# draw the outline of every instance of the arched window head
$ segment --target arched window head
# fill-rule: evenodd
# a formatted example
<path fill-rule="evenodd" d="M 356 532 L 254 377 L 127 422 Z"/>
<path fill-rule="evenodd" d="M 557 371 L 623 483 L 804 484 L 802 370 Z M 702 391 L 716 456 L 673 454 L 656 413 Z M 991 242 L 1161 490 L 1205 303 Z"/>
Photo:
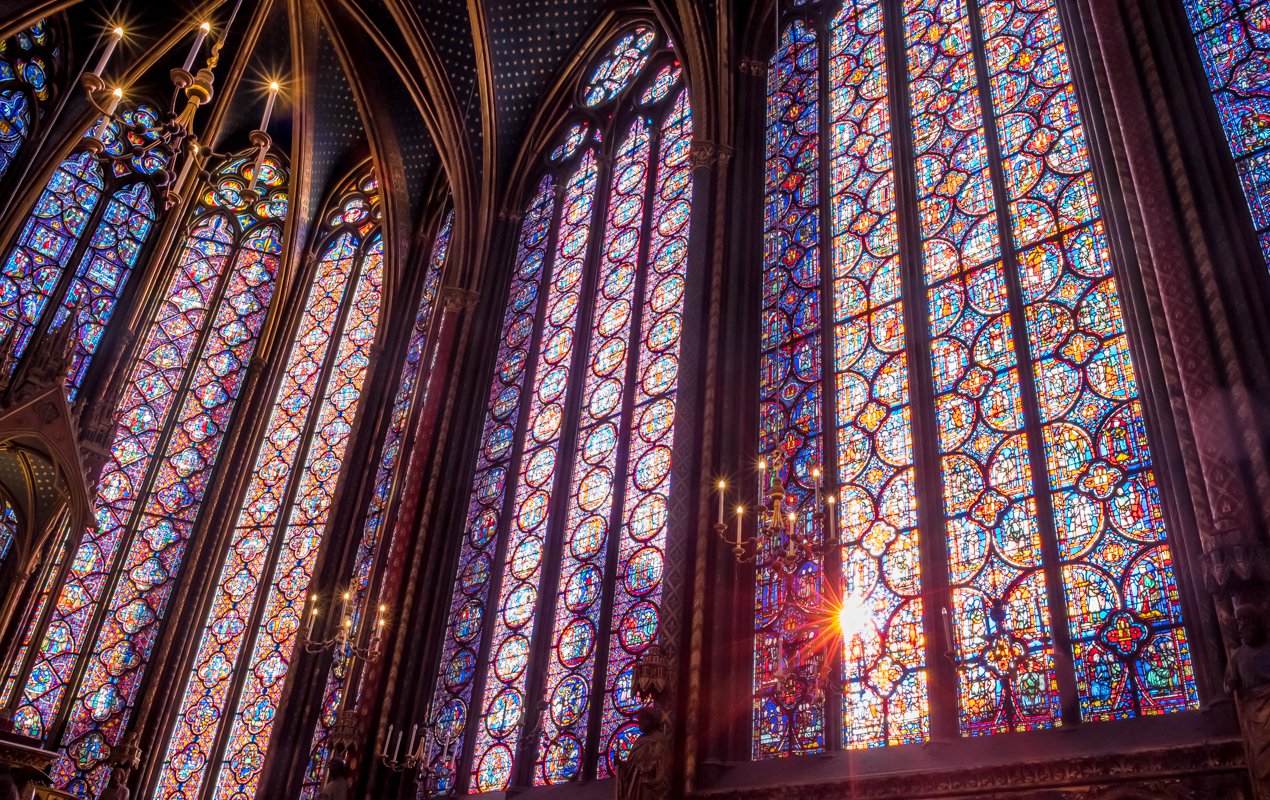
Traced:
<path fill-rule="evenodd" d="M 665 551 L 692 185 L 688 155 L 692 131 L 690 101 L 673 47 L 651 23 L 636 22 L 615 35 L 582 77 L 573 108 L 547 151 L 545 167 L 524 215 L 505 311 L 437 679 L 427 725 L 433 734 L 418 744 L 435 777 L 423 793 L 495 791 L 517 782 L 552 784 L 588 777 L 609 777 L 638 734 L 630 672 L 634 663 L 661 638 L 663 560 Z"/>
<path fill-rule="evenodd" d="M 11 665 L 3 696 L 21 685 L 14 728 L 61 750 L 52 770 L 58 784 L 84 796 L 98 797 L 110 775 L 103 758 L 123 736 L 192 535 L 274 292 L 287 207 L 287 170 L 274 155 L 265 158 L 264 196 L 250 207 L 241 195 L 254 159 L 234 157 L 214 172 L 211 185 L 198 197 L 159 306 L 148 324 L 120 400 L 118 428 L 96 490 L 96 528 L 83 532 L 68 570 L 61 576 L 64 549 L 54 555 L 50 578 L 31 612 L 21 651 Z M 61 728 L 61 742 L 48 738 Z M 45 619 L 45 606 L 55 600 Z"/>
<path fill-rule="evenodd" d="M 74 326 L 74 352 L 67 382 L 69 398 L 74 398 L 157 219 L 155 185 L 170 155 L 162 139 L 157 113 L 145 104 L 122 110 L 117 121 L 94 123 L 84 138 L 101 133 L 106 152 L 100 157 L 85 148 L 75 151 L 59 164 L 36 201 L 0 267 L 0 333 L 13 360 L 20 359 L 35 336 L 71 321 Z"/>
<path fill-rule="evenodd" d="M 768 73 L 760 431 L 762 466 L 746 479 L 745 503 L 780 496 L 757 541 L 753 753 L 760 758 L 928 741 L 933 736 L 979 736 L 1194 709 L 1197 696 L 1164 512 L 1086 137 L 1054 0 L 849 0 L 782 8 L 779 42 Z"/>
<path fill-rule="evenodd" d="M 1270 3 L 1266 0 L 1243 0 L 1219 3 L 1183 0 L 1225 135 L 1233 157 L 1264 255 L 1270 262 L 1270 43 L 1266 39 L 1267 21 L 1270 17 Z"/>
<path fill-rule="evenodd" d="M 342 186 L 322 217 L 325 221 L 308 276 L 308 285 L 274 399 L 229 539 L 205 623 L 200 628 L 194 663 L 182 684 L 176 727 L 166 745 L 154 798 L 188 797 L 206 791 L 216 798 L 255 796 L 285 678 L 295 653 L 315 562 L 327 533 L 329 517 L 356 418 L 381 315 L 384 272 L 381 204 L 375 179 L 361 175 Z M 337 617 L 328 598 L 323 610 Z"/>
<path fill-rule="evenodd" d="M 405 355 L 374 480 L 373 489 L 347 589 L 350 598 L 347 603 L 350 640 L 368 648 L 379 642 L 387 621 L 371 601 L 374 593 L 382 595 L 385 587 L 373 583 L 384 562 L 384 544 L 394 545 L 389 528 L 392 510 L 406 476 L 410 453 L 406 447 L 412 415 L 426 403 L 430 383 L 425 361 L 434 343 L 430 339 L 438 305 L 439 291 L 450 250 L 455 213 L 451 210 L 443 216 L 430 248 L 417 311 L 409 332 Z M 355 663 L 347 648 L 336 651 L 327 679 L 319 718 L 310 752 L 310 760 L 301 794 L 302 800 L 311 800 L 320 791 L 327 764 L 333 753 L 330 735 L 340 711 L 357 708 L 360 681 L 348 691 L 349 672 Z"/>
<path fill-rule="evenodd" d="M 60 69 L 61 49 L 48 22 L 43 19 L 27 29 L 0 43 L 0 178 L 6 173 L 55 96 L 57 88 L 54 77 Z"/>

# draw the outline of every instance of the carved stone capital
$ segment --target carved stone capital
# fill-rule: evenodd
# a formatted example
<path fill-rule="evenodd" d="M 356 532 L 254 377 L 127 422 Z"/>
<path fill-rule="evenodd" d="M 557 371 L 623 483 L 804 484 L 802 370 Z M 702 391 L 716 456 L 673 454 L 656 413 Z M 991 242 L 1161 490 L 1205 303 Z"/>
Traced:
<path fill-rule="evenodd" d="M 716 162 L 718 148 L 715 142 L 694 139 L 690 144 L 689 161 L 694 170 L 699 169 L 713 167 Z"/>
<path fill-rule="evenodd" d="M 767 72 L 767 63 L 762 60 L 752 58 L 744 55 L 739 61 L 738 70 L 742 74 L 758 77 L 765 76 Z"/>
<path fill-rule="evenodd" d="M 1244 593 L 1249 589 L 1258 589 L 1264 592 L 1270 585 L 1270 550 L 1250 531 L 1240 526 L 1224 524 L 1218 519 L 1206 553 L 1210 590 L 1217 594 Z"/>
<path fill-rule="evenodd" d="M 444 286 L 441 291 L 441 303 L 446 312 L 455 313 L 469 310 L 474 308 L 479 299 L 479 294 L 473 291 L 453 286 Z"/>
<path fill-rule="evenodd" d="M 515 224 L 519 223 L 523 215 L 521 211 L 517 209 L 504 208 L 500 209 L 497 216 L 500 221 L 509 222 Z"/>

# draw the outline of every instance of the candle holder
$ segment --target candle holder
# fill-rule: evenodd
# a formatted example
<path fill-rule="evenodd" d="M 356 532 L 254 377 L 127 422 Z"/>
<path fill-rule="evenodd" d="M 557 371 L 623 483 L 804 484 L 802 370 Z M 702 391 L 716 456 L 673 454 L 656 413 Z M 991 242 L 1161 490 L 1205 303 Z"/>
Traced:
<path fill-rule="evenodd" d="M 312 596 L 307 625 L 302 635 L 302 643 L 306 653 L 319 653 L 330 649 L 344 657 L 349 665 L 354 661 L 360 659 L 369 664 L 376 663 L 381 655 L 381 641 L 384 622 L 384 606 L 380 606 L 377 612 L 374 627 L 369 644 L 363 647 L 356 644 L 353 618 L 348 612 L 347 605 L 351 594 L 351 590 L 343 592 L 339 617 L 340 621 L 333 635 L 323 639 L 313 639 L 313 632 L 319 612 L 317 595 Z"/>
<path fill-rule="evenodd" d="M 235 6 L 228 22 L 213 46 L 203 68 L 191 71 L 211 30 L 211 23 L 204 21 L 197 26 L 194 42 L 183 66 L 169 72 L 173 87 L 172 99 L 165 111 L 146 114 L 119 108 L 125 93 L 123 87 L 109 84 L 103 74 L 125 33 L 122 27 L 116 26 L 105 37 L 105 44 L 94 68 L 81 76 L 80 82 L 91 105 L 99 114 L 99 122 L 86 138 L 84 147 L 106 165 L 128 162 L 153 175 L 157 198 L 166 211 L 183 200 L 176 190 L 186 182 L 206 148 L 201 148 L 192 128 L 199 109 L 213 97 L 214 74 L 226 37 L 241 4 L 240 0 Z"/>
<path fill-rule="evenodd" d="M 810 516 L 813 522 L 829 528 L 821 540 L 810 540 L 798 525 L 799 518 L 807 513 L 787 507 L 786 500 L 791 496 L 782 473 L 786 463 L 784 454 L 778 451 L 769 457 L 761 458 L 758 463 L 758 495 L 754 513 L 756 532 L 753 537 L 745 538 L 743 530 L 746 507 L 742 504 L 735 506 L 735 521 L 731 526 L 725 519 L 728 483 L 720 479 L 715 485 L 718 498 L 718 514 L 713 529 L 729 545 L 738 562 L 751 563 L 757 559 L 763 542 L 778 542 L 784 538 L 785 544 L 772 554 L 770 564 L 784 576 L 791 576 L 808 560 L 822 556 L 841 546 L 836 530 L 836 497 L 824 487 L 824 475 L 818 465 L 811 469 L 815 489 Z"/>
<path fill-rule="evenodd" d="M 418 735 L 420 725 L 413 725 L 404 757 L 401 753 L 405 730 L 397 731 L 394 743 L 394 726 L 390 725 L 381 751 L 378 755 L 380 762 L 391 771 L 398 773 L 417 771 L 415 778 L 416 785 L 434 785 L 441 781 L 445 781 L 445 789 L 441 792 L 429 792 L 434 796 L 452 796 L 454 791 L 453 764 L 457 759 L 457 744 L 460 733 L 437 718 L 425 724 L 422 739 Z"/>

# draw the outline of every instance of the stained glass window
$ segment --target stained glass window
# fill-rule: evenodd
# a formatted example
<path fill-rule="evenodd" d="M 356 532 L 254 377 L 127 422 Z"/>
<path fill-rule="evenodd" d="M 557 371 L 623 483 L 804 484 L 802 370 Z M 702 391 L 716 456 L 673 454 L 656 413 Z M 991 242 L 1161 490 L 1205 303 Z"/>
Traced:
<path fill-rule="evenodd" d="M 4 175 L 43 116 L 58 87 L 55 78 L 61 62 L 61 48 L 48 20 L 42 20 L 6 40 L 0 41 L 0 176 Z"/>
<path fill-rule="evenodd" d="M 160 135 L 159 117 L 151 106 L 141 105 L 120 111 L 119 121 L 101 127 L 96 122 L 89 133 L 104 131 L 105 161 L 85 149 L 75 151 L 57 166 L 0 265 L 0 335 L 10 338 L 13 354 L 20 357 L 33 337 L 50 327 L 65 324 L 74 313 L 74 349 L 71 371 L 67 381 L 69 397 L 74 398 L 123 290 L 156 221 L 158 211 L 150 179 L 166 165 L 166 149 L 152 146 Z"/>
<path fill-rule="evenodd" d="M 967 737 L 1196 708 L 1197 696 L 1160 496 L 1090 157 L 1054 0 L 847 0 L 842 4 L 803 4 L 783 12 L 780 39 L 769 70 L 759 446 L 777 470 L 758 473 L 763 491 L 779 480 L 790 525 L 759 540 L 757 556 L 753 752 L 759 758 L 926 741 L 936 716 Z M 942 669 L 949 696 L 930 695 L 930 671 Z M 819 512 L 818 490 L 836 495 L 837 503 Z M 917 509 L 934 508 L 922 530 Z"/>
<path fill-rule="evenodd" d="M 432 245 L 417 312 L 412 327 L 376 475 L 365 524 L 354 561 L 349 600 L 350 644 L 335 653 L 327 678 L 317 728 L 314 735 L 302 796 L 306 799 L 314 797 L 321 788 L 324 770 L 331 752 L 330 731 L 341 708 L 356 706 L 356 695 L 347 696 L 349 672 L 352 667 L 351 646 L 359 640 L 366 646 L 377 614 L 370 613 L 371 579 L 379 558 L 393 495 L 403 476 L 409 450 L 405 449 L 412 409 L 423 404 L 428 387 L 425 359 L 443 273 L 449 253 L 454 214 L 451 210 L 445 217 Z"/>
<path fill-rule="evenodd" d="M 44 739 L 62 723 L 61 752 L 52 769 L 58 784 L 94 797 L 105 787 L 109 772 L 102 759 L 123 734 L 158 633 L 273 293 L 287 206 L 285 167 L 271 155 L 262 169 L 263 198 L 252 204 L 241 193 L 253 167 L 251 158 L 232 158 L 217 170 L 212 184 L 199 199 L 161 303 L 149 324 L 120 401 L 118 429 L 99 482 L 95 512 L 97 528 L 85 532 L 60 586 L 46 585 L 36 607 L 56 599 L 29 664 L 21 653 L 14 668 L 27 674 L 15 717 L 17 730 Z M 69 682 L 82 669 L 78 685 Z"/>
<path fill-rule="evenodd" d="M 0 497 L 0 569 L 3 567 L 18 534 L 18 522 L 15 510 L 11 503 L 5 498 Z"/>
<path fill-rule="evenodd" d="M 379 230 L 382 213 L 375 179 L 361 176 L 342 189 L 331 211 L 284 370 L 219 574 L 193 665 L 185 680 L 175 729 L 167 743 L 155 798 L 187 797 L 205 790 L 214 798 L 255 796 L 283 686 L 301 628 L 301 615 L 356 417 L 380 318 L 384 272 L 383 242 Z"/>
<path fill-rule="evenodd" d="M 544 785 L 610 775 L 637 735 L 633 717 L 641 704 L 632 694 L 631 666 L 659 637 L 667 517 L 692 184 L 690 163 L 691 113 L 680 65 L 668 41 L 648 25 L 638 25 L 616 36 L 584 80 L 575 113 L 561 129 L 522 223 L 446 629 L 423 755 L 434 770 L 421 795 L 502 790 L 517 779 Z"/>
<path fill-rule="evenodd" d="M 1270 261 L 1270 38 L 1270 0 L 1185 0 L 1186 9 L 1225 135 L 1239 175 L 1264 254 Z"/>

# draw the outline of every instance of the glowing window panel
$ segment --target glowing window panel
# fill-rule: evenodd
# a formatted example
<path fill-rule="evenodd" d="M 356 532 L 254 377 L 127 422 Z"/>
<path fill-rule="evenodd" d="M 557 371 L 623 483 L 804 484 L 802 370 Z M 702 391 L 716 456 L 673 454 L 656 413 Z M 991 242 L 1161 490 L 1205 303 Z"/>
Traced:
<path fill-rule="evenodd" d="M 218 800 L 254 797 L 266 758 L 269 739 L 300 625 L 300 614 L 322 542 L 354 422 L 375 339 L 383 296 L 383 241 L 377 235 L 363 255 L 360 274 L 318 414 L 288 521 L 282 533 L 279 559 L 274 571 L 251 655 L 243 668 L 244 681 L 229 735 L 216 788 L 212 796 Z"/>
<path fill-rule="evenodd" d="M 31 103 L 26 94 L 18 89 L 0 89 L 0 176 L 5 173 L 16 157 L 26 139 L 31 127 Z"/>
<path fill-rule="evenodd" d="M 820 224 L 820 99 L 818 95 L 819 37 L 803 19 L 786 25 L 768 75 L 765 220 L 760 381 L 760 447 L 764 453 L 782 452 L 787 460 L 780 476 L 789 490 L 780 515 L 795 514 L 794 524 L 812 540 L 821 536 L 811 512 L 813 466 L 822 464 L 822 398 Z M 785 532 L 759 541 L 756 562 L 756 596 L 753 743 L 754 758 L 815 753 L 826 748 L 824 708 L 809 702 L 787 702 L 782 680 L 813 680 L 824 666 L 824 653 L 812 652 L 808 646 L 815 633 L 815 623 L 803 609 L 815 604 L 794 602 L 822 595 L 824 566 L 816 558 L 787 581 L 774 561 L 789 542 Z"/>
<path fill-rule="evenodd" d="M 634 715 L 640 704 L 632 695 L 631 671 L 634 664 L 658 639 L 662 621 L 662 585 L 674 439 L 683 309 L 692 197 L 692 166 L 689 158 L 692 136 L 692 113 L 687 90 L 681 90 L 661 126 L 656 158 L 646 264 L 641 303 L 642 315 L 637 339 L 638 357 L 634 372 L 632 416 L 628 422 L 622 515 L 618 524 L 617 576 L 611 620 L 600 743 L 599 778 L 613 775 L 618 761 L 626 757 L 638 733 Z"/>
<path fill-rule="evenodd" d="M 592 334 L 581 379 L 584 402 L 575 447 L 573 473 L 570 481 L 554 628 L 543 697 L 551 705 L 544 722 L 536 779 L 539 784 L 563 783 L 579 775 L 592 701 L 596 653 L 601 641 L 600 613 L 615 488 L 615 468 L 623 403 L 628 391 L 626 383 L 636 279 L 644 224 L 644 201 L 649 170 L 650 131 L 643 117 L 634 119 L 616 153 L 593 313 Z"/>
<path fill-rule="evenodd" d="M 18 531 L 18 525 L 16 513 L 12 505 L 6 500 L 0 498 L 0 539 L 0 568 L 2 568 L 11 548 Z"/>
<path fill-rule="evenodd" d="M 0 695 L 0 705 L 7 705 L 17 683 L 33 642 L 36 638 L 36 631 L 53 594 L 56 582 L 69 550 L 68 535 L 69 525 L 66 525 L 57 540 L 40 593 L 26 613 L 22 628 L 23 632 L 19 645 L 10 663 Z"/>
<path fill-rule="evenodd" d="M 417 397 L 420 405 L 426 397 L 427 381 L 419 388 L 429 330 L 433 319 L 443 271 L 449 251 L 454 215 L 452 211 L 447 214 L 434 242 L 416 317 L 407 346 L 407 351 L 391 413 L 365 524 L 354 563 L 350 604 L 350 628 L 356 635 L 362 631 L 362 621 L 375 619 L 367 607 L 372 573 L 376 564 L 394 486 L 403 470 L 402 458 L 408 422 Z M 314 797 L 321 787 L 322 778 L 330 752 L 329 733 L 344 700 L 345 681 L 352 664 L 351 652 L 346 648 L 336 652 L 327 679 L 302 793 L 303 800 Z"/>
<path fill-rule="evenodd" d="M 63 741 L 64 755 L 55 763 L 54 775 L 59 785 L 99 795 L 110 776 L 101 755 L 121 739 L 155 643 L 227 429 L 273 293 L 281 248 L 281 231 L 272 225 L 258 227 L 243 239 L 223 288 L 223 296 L 195 360 L 189 386 L 176 410 L 175 421 L 148 489 L 139 495 L 144 503 L 134 521 L 135 531 L 88 662 L 87 670 L 72 704 Z"/>
<path fill-rule="evenodd" d="M 74 399 L 85 373 L 156 218 L 156 213 L 148 184 L 138 182 L 116 191 L 106 206 L 83 255 L 76 273 L 53 322 L 53 328 L 63 324 L 75 309 L 74 349 L 70 374 L 67 379 L 69 399 Z"/>
<path fill-rule="evenodd" d="M 17 156 L 36 123 L 43 116 L 44 104 L 54 95 L 49 73 L 57 67 L 59 53 L 45 21 L 41 21 L 0 44 L 0 176 L 4 175 Z"/>
<path fill-rule="evenodd" d="M 1222 125 L 1264 253 L 1270 260 L 1270 38 L 1270 0 L 1183 0 Z"/>
<path fill-rule="evenodd" d="M 1054 726 L 1059 723 L 1059 706 L 1036 496 L 1024 422 L 1018 360 L 1008 305 L 997 210 L 994 202 L 968 12 L 963 1 L 905 0 L 905 28 L 924 280 L 927 290 L 931 363 L 939 438 L 960 727 L 963 734 L 977 735 Z"/>
<path fill-rule="evenodd" d="M 14 355 L 20 355 L 24 352 L 52 294 L 55 290 L 80 238 L 85 232 L 102 193 L 104 179 L 95 157 L 91 153 L 81 152 L 70 156 L 61 163 L 38 199 L 0 270 L 0 334 L 13 337 Z"/>
<path fill-rule="evenodd" d="M 679 82 L 682 74 L 682 68 L 677 64 L 671 64 L 663 67 L 656 74 L 640 98 L 640 105 L 649 105 L 664 99 Z"/>
<path fill-rule="evenodd" d="M 490 648 L 492 659 L 488 667 L 473 757 L 474 790 L 480 792 L 501 790 L 507 787 L 521 731 L 519 722 L 525 711 L 526 666 L 535 612 L 543 576 L 543 552 L 559 454 L 561 425 L 571 387 L 570 365 L 577 335 L 578 312 L 587 247 L 591 236 L 598 164 L 593 150 L 585 152 L 566 185 L 538 355 L 533 375 L 519 473 L 516 479 L 511 522 L 504 563 L 499 566 L 501 585 Z"/>
<path fill-rule="evenodd" d="M 1000 0 L 982 5 L 984 46 L 1015 241 L 1030 353 L 1035 380 L 1083 720 L 1110 720 L 1198 707 L 1195 681 L 1145 423 L 1080 113 L 1053 0 Z"/>
<path fill-rule="evenodd" d="M 929 737 L 922 588 L 909 387 L 905 309 L 901 297 L 892 135 L 881 0 L 846 2 L 831 25 L 829 73 L 830 251 L 832 268 L 834 412 L 837 428 L 838 533 L 843 541 L 843 718 L 843 747 L 856 748 L 925 741 Z"/>
<path fill-rule="evenodd" d="M 550 175 L 542 178 L 523 218 L 501 331 L 496 371 L 491 385 L 466 520 L 442 652 L 440 672 L 428 718 L 438 737 L 449 737 L 455 744 L 448 750 L 436 748 L 426 756 L 434 768 L 430 782 L 421 788 L 421 794 L 448 793 L 456 789 L 458 757 L 464 752 L 466 724 L 473 693 L 478 649 L 487 626 L 486 611 L 490 598 L 493 559 L 505 503 L 507 476 L 512 456 L 514 434 L 521 418 L 529 357 L 541 303 L 540 292 L 547 270 L 546 260 L 556 196 L 556 185 Z"/>
<path fill-rule="evenodd" d="M 143 343 L 133 375 L 118 408 L 120 424 L 111 449 L 111 457 L 100 479 L 95 511 L 98 528 L 84 534 L 54 607 L 15 718 L 17 729 L 34 738 L 42 738 L 59 707 L 63 692 L 85 643 L 86 630 L 96 612 L 170 411 L 177 399 L 177 388 L 196 346 L 202 328 L 210 314 L 215 292 L 233 248 L 233 232 L 229 221 L 218 215 L 204 220 L 194 228 L 147 340 Z"/>
<path fill-rule="evenodd" d="M 656 34 L 651 28 L 641 25 L 619 38 L 610 51 L 594 69 L 590 80 L 583 91 L 583 105 L 590 107 L 599 106 L 616 98 L 635 79 L 646 64 L 656 39 Z"/>
<path fill-rule="evenodd" d="M 280 516 L 287 514 L 286 499 L 293 480 L 305 480 L 308 465 L 298 463 L 305 453 L 303 431 L 313 408 L 327 409 L 331 402 L 318 403 L 316 395 L 330 350 L 335 349 L 338 337 L 332 335 L 357 265 L 359 240 L 354 233 L 345 231 L 332 240 L 319 260 L 255 464 L 243 506 L 231 535 L 230 546 L 216 583 L 218 587 L 182 697 L 176 728 L 169 741 L 155 796 L 159 798 L 183 797 L 200 790 L 211 762 L 214 734 L 223 718 L 232 713 L 239 728 L 243 721 L 228 706 L 230 689 L 246 647 L 267 646 L 267 641 L 247 642 L 254 621 L 252 610 L 263 583 L 270 552 L 281 538 L 286 546 L 278 568 L 293 566 L 295 557 L 302 558 L 305 539 L 322 531 L 287 525 L 285 533 L 278 530 Z M 296 603 L 273 633 L 288 642 L 299 627 L 300 603 Z M 270 669 L 265 673 L 281 680 L 289 650 L 276 663 L 282 675 Z M 226 763 L 226 771 L 242 765 Z M 271 720 L 257 719 L 258 724 L 268 725 Z"/>
<path fill-rule="evenodd" d="M 562 141 L 551 154 L 551 160 L 559 162 L 564 161 L 575 154 L 591 132 L 591 126 L 583 121 L 573 125 L 564 136 Z"/>
<path fill-rule="evenodd" d="M 835 10 L 805 5 L 785 29 L 769 80 L 768 248 L 764 275 L 762 447 L 799 458 L 800 434 L 816 430 L 819 411 L 803 411 L 804 426 L 792 425 L 794 403 L 821 383 L 821 349 L 833 359 L 831 432 L 843 552 L 837 631 L 843 648 L 842 747 L 855 748 L 925 741 L 930 733 L 926 664 L 931 646 L 951 649 L 958 728 L 965 737 L 1060 725 L 1060 686 L 1080 703 L 1081 720 L 1110 720 L 1197 707 L 1196 689 L 1156 479 L 1080 113 L 1053 0 L 849 0 Z M 807 558 L 790 581 L 763 584 L 764 543 L 759 543 L 756 654 L 755 757 L 800 752 L 787 732 L 796 729 L 764 681 L 765 652 L 780 660 L 777 675 L 807 681 L 805 641 L 770 643 L 763 626 L 775 624 L 784 592 L 804 606 L 820 597 L 819 562 Z M 813 187 L 818 163 L 816 78 L 827 69 L 829 287 L 809 268 L 795 281 L 802 253 L 813 251 L 822 236 Z M 918 487 L 939 487 L 946 565 L 930 589 L 920 567 L 940 538 L 917 536 Z M 893 147 L 912 157 L 916 203 L 911 224 L 897 205 Z M 904 73 L 896 81 L 887 59 L 884 15 L 903 10 Z M 911 408 L 909 352 L 930 352 L 917 380 L 933 391 L 933 408 Z M 891 83 L 904 88 L 910 129 L 893 135 Z M 832 346 L 820 344 L 817 303 L 824 292 L 833 300 Z M 927 643 L 930 613 L 947 614 L 951 642 Z M 1072 645 L 1072 662 L 1055 656 L 1051 630 L 1058 619 Z M 929 414 L 936 436 L 915 442 L 909 419 Z M 924 286 L 924 305 L 903 302 L 905 275 Z M 776 629 L 792 639 L 818 623 L 797 618 Z M 1235 12 L 1225 4 L 1205 11 L 1206 25 Z M 920 247 L 914 264 L 899 257 L 905 238 Z M 924 463 L 938 463 L 937 475 L 921 475 Z M 821 535 L 799 519 L 812 542 Z"/>

